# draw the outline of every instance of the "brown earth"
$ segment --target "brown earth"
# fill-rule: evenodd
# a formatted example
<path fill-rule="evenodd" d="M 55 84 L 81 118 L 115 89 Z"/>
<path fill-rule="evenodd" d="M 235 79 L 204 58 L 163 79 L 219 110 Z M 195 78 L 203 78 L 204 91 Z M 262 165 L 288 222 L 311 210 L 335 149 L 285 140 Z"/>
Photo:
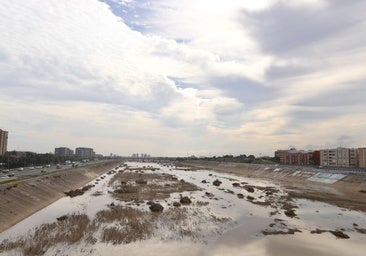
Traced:
<path fill-rule="evenodd" d="M 23 180 L 14 180 L 0 185 L 0 232 L 1 232 L 59 199 L 65 196 L 64 192 L 80 188 L 92 180 L 105 173 L 112 168 L 117 166 L 120 162 L 114 161 L 110 161 L 111 162 L 98 163 L 72 169 L 65 170 Z"/>
<path fill-rule="evenodd" d="M 320 201 L 331 204 L 350 209 L 366 212 L 366 197 L 364 191 L 366 191 L 366 175 L 360 174 L 349 174 L 344 178 L 333 184 L 325 184 L 306 180 L 320 170 L 312 170 L 309 168 L 278 167 L 267 167 L 268 169 L 264 171 L 264 166 L 256 164 L 230 163 L 223 163 L 211 161 L 198 161 L 189 161 L 185 162 L 186 165 L 191 167 L 205 169 L 211 169 L 218 172 L 229 173 L 245 177 L 269 180 L 273 182 L 278 183 L 284 187 L 291 197 Z M 301 175 L 292 175 L 299 170 L 303 171 Z M 280 168 L 280 171 L 273 171 L 277 168 Z"/>

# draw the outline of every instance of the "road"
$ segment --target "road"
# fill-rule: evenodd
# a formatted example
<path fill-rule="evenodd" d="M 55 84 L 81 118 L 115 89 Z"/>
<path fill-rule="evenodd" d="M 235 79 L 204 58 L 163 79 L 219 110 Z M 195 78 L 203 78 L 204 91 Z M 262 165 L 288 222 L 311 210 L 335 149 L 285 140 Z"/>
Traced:
<path fill-rule="evenodd" d="M 20 179 L 37 176 L 54 172 L 59 171 L 75 168 L 71 164 L 69 165 L 59 165 L 59 168 L 56 167 L 56 165 L 52 165 L 52 166 L 48 168 L 24 167 L 24 170 L 20 171 L 19 172 L 19 168 L 11 169 L 10 169 L 8 173 L 0 173 L 0 182 L 2 181 L 14 179 Z M 109 160 L 100 160 L 98 161 L 92 161 L 85 163 L 78 163 L 78 167 L 84 166 L 92 164 L 105 162 Z M 10 177 L 9 176 L 10 174 L 14 174 L 14 176 Z"/>

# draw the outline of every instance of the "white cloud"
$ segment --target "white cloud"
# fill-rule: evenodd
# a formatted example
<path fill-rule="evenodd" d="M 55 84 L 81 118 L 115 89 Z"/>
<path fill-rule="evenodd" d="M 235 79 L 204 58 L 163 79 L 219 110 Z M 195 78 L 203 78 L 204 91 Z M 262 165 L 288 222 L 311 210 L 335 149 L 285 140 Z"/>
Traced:
<path fill-rule="evenodd" d="M 154 154 L 201 154 L 218 152 L 233 153 L 268 153 L 275 148 L 292 144 L 308 145 L 311 140 L 311 127 L 319 127 L 321 136 L 315 136 L 319 145 L 348 133 L 363 140 L 359 144 L 366 143 L 360 132 L 364 124 L 348 127 L 342 126 L 329 133 L 325 132 L 333 126 L 363 119 L 366 106 L 354 92 L 361 91 L 365 80 L 365 35 L 357 32 L 365 29 L 364 16 L 352 14 L 361 12 L 363 4 L 360 0 L 347 3 L 311 0 L 214 1 L 210 0 L 194 1 L 161 0 L 153 1 L 114 0 L 121 8 L 121 17 L 116 16 L 116 11 L 105 3 L 94 0 L 36 1 L 5 1 L 0 7 L 0 88 L 1 128 L 10 131 L 10 148 L 47 151 L 60 144 L 87 144 L 104 153 L 114 152 L 126 154 L 144 150 Z M 127 25 L 138 22 L 145 30 L 138 32 Z M 342 108 L 339 91 L 347 102 L 347 108 Z M 339 100 L 333 104 L 329 98 Z M 130 6 L 135 12 L 129 14 Z"/>

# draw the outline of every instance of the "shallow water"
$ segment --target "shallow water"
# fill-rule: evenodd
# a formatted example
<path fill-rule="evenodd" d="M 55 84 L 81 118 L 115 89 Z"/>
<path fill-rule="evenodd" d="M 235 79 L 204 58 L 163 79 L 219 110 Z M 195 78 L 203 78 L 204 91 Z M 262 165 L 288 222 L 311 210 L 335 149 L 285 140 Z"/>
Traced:
<path fill-rule="evenodd" d="M 275 195 L 276 199 L 286 194 L 280 186 L 272 184 L 267 181 L 247 178 L 205 170 L 192 171 L 182 170 L 153 163 L 127 163 L 131 166 L 140 167 L 149 165 L 161 169 L 154 171 L 143 171 L 147 173 L 168 173 L 195 185 L 202 189 L 198 191 L 171 194 L 169 199 L 158 201 L 167 209 L 170 203 L 179 199 L 181 195 L 190 197 L 194 203 L 198 201 L 209 202 L 207 206 L 198 207 L 207 216 L 226 217 L 232 219 L 228 224 L 217 227 L 210 226 L 209 223 L 202 222 L 202 233 L 205 237 L 204 241 L 194 242 L 188 239 L 164 240 L 164 226 L 160 228 L 162 234 L 155 238 L 125 245 L 114 245 L 98 242 L 97 244 L 86 247 L 83 243 L 70 246 L 58 245 L 48 250 L 45 255 L 211 255 L 364 255 L 366 236 L 355 231 L 353 224 L 357 224 L 359 228 L 366 228 L 366 213 L 344 209 L 324 203 L 311 201 L 303 199 L 295 200 L 297 217 L 293 218 L 287 217 L 282 210 L 272 216 L 269 214 L 275 210 L 269 206 L 256 205 L 245 199 L 238 198 L 237 193 L 258 198 L 265 195 L 263 191 L 256 189 L 253 194 L 240 187 L 235 187 L 231 184 L 235 182 L 263 187 L 270 186 L 281 190 Z M 89 183 L 96 185 L 84 195 L 72 198 L 65 197 L 45 208 L 0 234 L 0 241 L 18 236 L 27 233 L 31 234 L 36 227 L 44 223 L 54 222 L 56 218 L 66 214 L 77 213 L 86 213 L 92 220 L 98 211 L 106 209 L 110 203 L 121 204 L 127 204 L 116 200 L 108 193 L 108 184 L 113 175 L 104 175 L 105 179 L 100 179 L 97 185 L 95 180 Z M 288 229 L 273 221 L 280 218 L 287 227 L 299 229 L 303 232 L 289 235 L 263 236 L 262 231 L 268 229 L 270 223 L 276 223 L 274 229 Z M 347 240 L 337 239 L 331 233 L 316 234 L 309 233 L 317 228 L 329 230 L 342 229 L 351 237 Z M 146 203 L 133 207 L 144 210 L 148 210 Z M 211 183 L 218 178 L 223 183 L 218 187 Z M 5 252 L 4 255 L 19 255 L 19 251 Z M 97 191 L 101 192 L 101 196 L 91 196 Z M 186 208 L 192 209 L 197 208 L 194 204 Z M 206 192 L 214 194 L 212 198 L 207 196 Z M 196 223 L 192 215 L 192 223 Z M 201 183 L 204 179 L 208 183 Z"/>

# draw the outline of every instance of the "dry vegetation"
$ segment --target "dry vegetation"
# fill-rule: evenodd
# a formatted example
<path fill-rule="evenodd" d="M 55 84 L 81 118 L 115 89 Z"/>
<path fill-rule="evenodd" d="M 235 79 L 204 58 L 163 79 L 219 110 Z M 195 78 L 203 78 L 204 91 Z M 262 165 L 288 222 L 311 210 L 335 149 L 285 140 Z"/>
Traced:
<path fill-rule="evenodd" d="M 14 250 L 20 254 L 25 255 L 43 255 L 50 247 L 60 244 L 70 245 L 81 242 L 88 244 L 94 244 L 98 242 L 117 244 L 126 244 L 137 241 L 160 236 L 162 240 L 173 239 L 189 239 L 195 241 L 202 240 L 206 231 L 201 229 L 203 223 L 209 223 L 217 225 L 216 234 L 220 230 L 219 226 L 231 221 L 227 218 L 219 218 L 212 215 L 208 216 L 198 209 L 193 210 L 186 208 L 171 208 L 159 214 L 154 213 L 121 206 L 114 206 L 97 213 L 95 219 L 91 221 L 85 214 L 77 214 L 61 216 L 55 222 L 42 225 L 36 229 L 32 235 L 26 236 L 15 241 L 3 241 L 0 245 L 0 253 L 5 251 Z"/>
<path fill-rule="evenodd" d="M 146 200 L 159 200 L 168 198 L 172 193 L 177 193 L 187 191 L 195 191 L 199 188 L 192 184 L 178 179 L 172 175 L 166 174 L 144 173 L 142 171 L 136 172 L 118 172 L 110 181 L 110 186 L 114 189 L 113 193 L 113 197 L 120 200 L 125 201 L 133 201 L 140 203 Z"/>
<path fill-rule="evenodd" d="M 114 244 L 131 243 L 140 240 L 146 239 L 150 237 L 153 231 L 153 226 L 151 221 L 149 218 L 149 213 L 138 210 L 132 208 L 116 207 L 111 207 L 110 209 L 101 211 L 97 213 L 95 221 L 99 227 L 102 224 L 106 224 L 116 223 L 112 226 L 106 226 L 103 230 L 101 240 L 103 242 L 110 242 Z"/>
<path fill-rule="evenodd" d="M 100 211 L 96 214 L 94 219 L 90 220 L 87 215 L 82 214 L 64 215 L 59 217 L 53 223 L 43 224 L 31 233 L 14 241 L 3 241 L 0 246 L 0 252 L 12 250 L 23 255 L 42 255 L 51 247 L 59 245 L 69 245 L 77 243 L 93 244 L 98 243 L 125 244 L 154 237 L 159 237 L 163 240 L 172 239 L 189 239 L 195 241 L 202 241 L 209 232 L 219 233 L 231 220 L 226 218 L 220 218 L 207 214 L 197 207 L 206 206 L 209 202 L 197 201 L 193 203 L 189 197 L 181 197 L 180 202 L 169 202 L 165 208 L 155 201 L 169 198 L 170 194 L 198 190 L 196 186 L 168 174 L 146 173 L 142 169 L 121 171 L 117 173 L 113 172 L 107 174 L 114 174 L 109 183 L 109 187 L 113 190 L 108 192 L 117 200 L 132 203 L 133 205 L 160 206 L 159 211 L 141 210 L 113 203 L 106 209 Z M 91 186 L 83 189 L 73 190 L 67 193 L 70 196 L 76 196 L 91 188 Z M 102 191 L 96 191 L 91 195 L 96 196 L 101 195 Z M 196 207 L 177 207 L 183 205 L 192 205 Z M 202 229 L 206 225 L 210 230 Z"/>
<path fill-rule="evenodd" d="M 41 255 L 45 253 L 48 248 L 52 246 L 60 243 L 69 244 L 73 244 L 80 241 L 82 238 L 87 237 L 87 234 L 90 233 L 92 225 L 90 225 L 90 219 L 85 215 L 78 215 L 74 214 L 69 216 L 65 216 L 58 221 L 52 223 L 44 224 L 39 227 L 35 230 L 33 235 L 31 235 L 31 239 L 20 239 L 14 242 L 3 241 L 3 242 L 0 246 L 0 252 L 7 250 L 21 250 L 24 255 Z"/>

